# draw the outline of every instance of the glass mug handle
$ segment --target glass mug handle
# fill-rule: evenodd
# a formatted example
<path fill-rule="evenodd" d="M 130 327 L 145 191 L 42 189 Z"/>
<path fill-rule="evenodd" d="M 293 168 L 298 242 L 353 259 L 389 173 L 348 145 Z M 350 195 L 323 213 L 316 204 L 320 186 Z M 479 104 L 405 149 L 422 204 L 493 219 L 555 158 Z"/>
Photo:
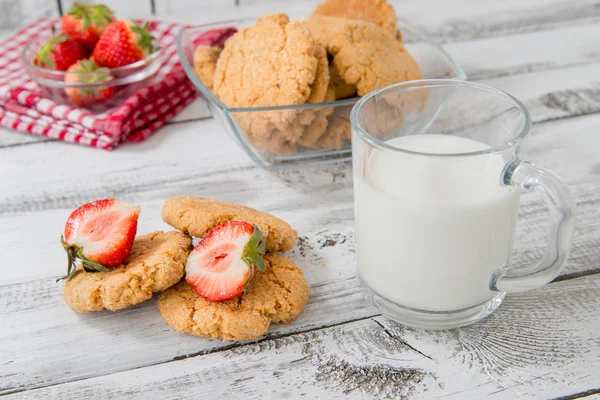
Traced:
<path fill-rule="evenodd" d="M 548 283 L 558 276 L 561 271 L 569 253 L 575 224 L 576 205 L 572 195 L 564 182 L 552 172 L 523 161 L 515 159 L 506 168 L 503 176 L 504 184 L 519 187 L 529 192 L 534 191 L 541 195 L 551 214 L 551 223 L 545 253 L 541 261 L 535 265 L 514 270 L 505 266 L 495 271 L 490 282 L 490 290 L 502 292 L 518 292 L 538 288 Z"/>

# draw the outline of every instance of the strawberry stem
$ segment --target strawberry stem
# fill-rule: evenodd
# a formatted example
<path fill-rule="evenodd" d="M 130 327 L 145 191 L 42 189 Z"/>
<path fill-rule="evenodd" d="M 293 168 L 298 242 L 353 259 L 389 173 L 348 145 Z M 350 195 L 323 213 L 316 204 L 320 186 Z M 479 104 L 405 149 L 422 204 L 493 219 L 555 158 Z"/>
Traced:
<path fill-rule="evenodd" d="M 61 34 L 56 36 L 51 37 L 40 49 L 37 54 L 38 65 L 43 66 L 47 66 L 51 68 L 55 68 L 55 64 L 50 56 L 53 51 L 53 46 L 58 43 L 66 42 L 68 38 L 66 34 Z M 52 27 L 52 31 L 54 34 L 54 27 Z"/>
<path fill-rule="evenodd" d="M 138 24 L 134 21 L 132 21 L 131 31 L 138 35 L 138 41 L 137 43 L 140 49 L 150 54 L 159 49 L 159 47 L 154 47 L 154 42 L 155 38 L 148 32 L 149 22 L 146 22 L 143 27 Z"/>
<path fill-rule="evenodd" d="M 244 251 L 242 257 L 243 261 L 247 263 L 250 267 L 251 271 L 250 275 L 244 287 L 244 292 L 246 292 L 247 286 L 254 275 L 257 268 L 260 272 L 265 272 L 265 266 L 263 256 L 265 253 L 265 242 L 262 233 L 256 225 L 254 225 L 254 231 L 250 239 L 244 248 Z"/>
<path fill-rule="evenodd" d="M 107 6 L 99 4 L 97 5 L 88 5 L 79 3 L 75 3 L 67 14 L 83 22 L 83 30 L 86 30 L 92 24 L 98 26 L 102 26 L 110 23 L 114 21 L 113 12 Z"/>
<path fill-rule="evenodd" d="M 61 243 L 67 254 L 68 265 L 67 268 L 67 274 L 64 276 L 57 279 L 56 282 L 65 279 L 69 279 L 73 277 L 77 269 L 76 259 L 80 259 L 82 264 L 83 269 L 87 272 L 93 272 L 108 271 L 109 269 L 102 265 L 92 261 L 83 255 L 82 250 L 80 247 L 73 245 L 68 245 L 65 241 L 63 236 L 61 234 Z"/>

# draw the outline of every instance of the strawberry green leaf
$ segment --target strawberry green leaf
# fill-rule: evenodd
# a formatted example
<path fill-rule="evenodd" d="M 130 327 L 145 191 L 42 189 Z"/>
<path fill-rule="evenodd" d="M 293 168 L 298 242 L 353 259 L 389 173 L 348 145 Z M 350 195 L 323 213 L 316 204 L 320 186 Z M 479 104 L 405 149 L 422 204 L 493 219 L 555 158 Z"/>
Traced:
<path fill-rule="evenodd" d="M 258 268 L 261 272 L 265 272 L 264 264 L 264 260 L 262 256 L 265 254 L 265 245 L 262 233 L 258 227 L 254 224 L 254 230 L 252 235 L 244 249 L 243 258 L 246 263 L 251 267 L 254 272 L 254 267 Z"/>
<path fill-rule="evenodd" d="M 137 43 L 138 47 L 149 54 L 153 53 L 154 51 L 158 50 L 158 47 L 155 48 L 154 45 L 155 38 L 148 32 L 149 22 L 146 22 L 143 27 L 142 27 L 134 21 L 131 27 L 131 31 L 136 34 L 137 38 Z"/>
<path fill-rule="evenodd" d="M 67 245 L 62 235 L 61 236 L 61 243 L 67 254 L 68 263 L 67 268 L 67 274 L 64 276 L 57 279 L 56 282 L 57 282 L 64 279 L 69 279 L 75 274 L 77 267 L 76 269 L 74 249 Z"/>
<path fill-rule="evenodd" d="M 93 24 L 97 26 L 101 26 L 113 22 L 114 18 L 114 14 L 111 9 L 106 6 L 101 4 L 95 5 L 88 5 L 79 3 L 75 3 L 67 13 L 67 14 L 72 16 L 76 19 L 82 21 L 83 25 L 83 30 L 87 30 L 90 25 Z"/>
<path fill-rule="evenodd" d="M 67 254 L 68 261 L 67 274 L 60 278 L 58 278 L 56 282 L 65 279 L 70 279 L 76 273 L 77 267 L 75 260 L 80 258 L 82 265 L 83 269 L 88 272 L 93 272 L 108 271 L 109 268 L 97 263 L 90 260 L 84 256 L 80 247 L 72 245 L 68 245 L 65 241 L 63 236 L 61 234 L 61 243 Z"/>
<path fill-rule="evenodd" d="M 38 65 L 42 66 L 46 66 L 51 68 L 55 68 L 55 64 L 53 59 L 50 57 L 53 52 L 53 45 L 64 42 L 68 40 L 68 35 L 62 34 L 55 36 L 51 37 L 40 49 L 37 54 L 37 61 Z"/>
<path fill-rule="evenodd" d="M 265 271 L 264 259 L 261 257 L 260 257 L 255 260 L 256 269 L 257 267 L 258 269 L 258 270 L 264 273 Z"/>

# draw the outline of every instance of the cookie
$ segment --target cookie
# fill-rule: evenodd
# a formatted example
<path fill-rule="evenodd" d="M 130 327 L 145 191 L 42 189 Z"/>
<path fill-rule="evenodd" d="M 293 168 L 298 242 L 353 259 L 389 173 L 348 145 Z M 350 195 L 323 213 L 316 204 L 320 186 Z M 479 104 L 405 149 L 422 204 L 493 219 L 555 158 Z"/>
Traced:
<path fill-rule="evenodd" d="M 422 79 L 419 66 L 400 41 L 395 38 L 389 31 L 368 22 L 347 20 L 343 21 L 334 17 L 317 17 L 309 18 L 307 23 L 319 41 L 327 43 L 326 47 L 329 53 L 333 55 L 333 64 L 340 74 L 344 81 L 357 87 L 357 95 L 363 96 L 372 91 L 390 84 L 412 80 Z"/>
<path fill-rule="evenodd" d="M 215 71 L 217 61 L 221 52 L 221 48 L 210 46 L 198 46 L 194 54 L 193 61 L 195 74 L 208 89 L 212 91 Z"/>
<path fill-rule="evenodd" d="M 302 135 L 298 140 L 298 144 L 307 147 L 312 147 L 325 132 L 328 125 L 328 121 L 327 117 L 334 112 L 334 107 L 325 107 L 316 109 L 317 111 L 311 111 L 315 114 L 315 118 L 310 125 L 306 126 Z M 333 86 L 329 86 L 328 89 L 327 94 L 324 100 L 326 102 L 330 102 L 335 100 L 335 91 Z"/>
<path fill-rule="evenodd" d="M 330 126 L 332 130 L 340 130 L 344 133 L 342 135 L 347 141 L 351 141 L 351 131 L 350 114 L 352 110 L 353 106 L 344 106 L 336 108 L 334 113 L 329 117 Z"/>
<path fill-rule="evenodd" d="M 342 36 L 344 27 L 348 22 L 348 20 L 342 17 L 328 16 L 312 16 L 306 20 L 305 23 L 313 36 L 315 43 L 319 46 L 324 47 L 328 54 L 334 55 L 337 50 L 334 46 L 334 42 L 337 36 Z"/>
<path fill-rule="evenodd" d="M 192 249 L 192 239 L 186 234 L 179 232 L 163 232 L 159 231 L 137 237 L 126 261 L 121 266 L 105 271 L 90 273 L 79 267 L 74 276 L 66 281 L 63 296 L 65 302 L 73 310 L 80 313 L 95 311 L 100 311 L 104 309 L 115 310 L 126 308 L 151 298 L 153 293 L 165 290 L 179 281 L 183 275 L 188 255 Z"/>
<path fill-rule="evenodd" d="M 297 149 L 296 143 L 305 130 L 305 126 L 310 126 L 317 116 L 315 110 L 311 109 L 307 110 L 297 111 L 295 117 L 287 123 L 282 122 L 275 124 L 264 121 L 281 120 L 281 118 L 272 118 L 276 113 L 280 113 L 283 111 L 270 111 L 254 113 L 247 116 L 240 116 L 242 121 L 245 121 L 245 131 L 249 140 L 255 148 L 275 154 L 285 155 L 295 153 Z M 320 46 L 316 46 L 316 54 L 318 62 L 316 71 L 315 80 L 311 86 L 311 92 L 306 103 L 318 103 L 331 100 L 326 100 L 329 86 L 329 78 L 327 53 L 324 48 Z"/>
<path fill-rule="evenodd" d="M 306 102 L 310 104 L 323 102 L 325 99 L 329 85 L 330 78 L 327 54 L 326 50 L 321 46 L 316 46 L 316 55 L 318 62 L 315 76 L 315 80 L 311 86 L 311 92 Z"/>
<path fill-rule="evenodd" d="M 318 4 L 312 15 L 315 16 L 331 16 L 342 17 L 352 20 L 360 20 L 370 22 L 387 30 L 396 36 L 398 29 L 396 23 L 396 16 L 395 11 L 392 5 L 388 4 L 386 0 L 326 0 L 322 3 Z"/>
<path fill-rule="evenodd" d="M 272 131 L 270 137 L 266 138 L 257 135 L 257 136 L 251 134 L 247 136 L 249 141 L 255 149 L 263 153 L 267 153 L 279 155 L 290 155 L 297 152 L 297 136 L 295 136 L 293 141 L 288 141 L 285 136 L 290 136 L 288 131 L 288 135 L 284 135 L 277 129 Z M 294 132 L 297 126 L 299 131 L 303 133 L 304 127 L 298 123 L 292 125 Z"/>
<path fill-rule="evenodd" d="M 348 139 L 350 130 L 349 121 L 332 116 L 328 120 L 328 126 L 326 131 L 313 146 L 313 147 L 327 149 L 341 147 Z"/>
<path fill-rule="evenodd" d="M 317 48 L 307 27 L 301 22 L 290 22 L 287 15 L 280 13 L 259 18 L 254 26 L 240 30 L 227 41 L 216 66 L 214 84 L 214 93 L 229 107 L 254 107 L 304 104 L 310 95 L 318 64 Z"/>
<path fill-rule="evenodd" d="M 388 103 L 387 98 L 376 102 L 370 101 L 364 104 L 365 111 L 362 115 L 361 122 L 362 127 L 372 136 L 376 137 L 384 141 L 395 137 L 402 128 L 404 124 L 405 114 L 402 108 Z"/>
<path fill-rule="evenodd" d="M 187 334 L 228 341 L 237 340 L 251 340 L 266 334 L 271 323 L 291 323 L 302 311 L 309 296 L 308 286 L 301 270 L 292 263 L 288 258 L 274 254 L 266 254 L 265 259 L 266 272 L 257 272 L 248 285 L 246 292 L 238 297 L 221 302 L 213 302 L 205 299 L 196 293 L 192 286 L 184 280 L 161 294 L 158 303 L 160 313 L 166 323 L 174 329 Z"/>
<path fill-rule="evenodd" d="M 286 14 L 272 14 L 258 19 L 254 26 L 239 31 L 227 41 L 216 66 L 214 84 L 214 93 L 229 107 L 251 107 L 296 105 L 306 103 L 311 93 L 317 75 L 318 59 L 318 50 L 306 25 L 301 22 L 291 22 Z M 239 114 L 233 115 L 241 129 L 248 137 L 263 141 L 271 138 L 275 131 L 289 133 L 287 141 L 296 141 L 302 130 L 291 131 L 289 127 L 297 117 L 298 110 L 275 110 L 257 113 Z M 295 131 L 297 136 L 291 136 Z"/>
<path fill-rule="evenodd" d="M 333 87 L 335 95 L 335 99 L 343 99 L 347 98 L 352 97 L 356 94 L 356 86 L 351 85 L 344 81 L 336 67 L 332 63 L 329 67 L 330 79 L 330 85 Z"/>
<path fill-rule="evenodd" d="M 338 138 L 336 139 L 328 139 L 335 141 L 351 141 L 351 125 L 349 119 L 344 118 L 337 115 L 332 115 L 329 119 L 329 124 L 327 132 L 327 135 L 332 138 Z"/>
<path fill-rule="evenodd" d="M 266 243 L 266 250 L 270 252 L 290 250 L 295 244 L 297 240 L 297 232 L 286 222 L 272 215 L 241 205 L 200 197 L 179 196 L 165 201 L 162 210 L 162 217 L 165 222 L 176 229 L 196 237 L 202 237 L 214 227 L 224 222 L 232 220 L 244 221 L 257 225 L 261 232 Z"/>

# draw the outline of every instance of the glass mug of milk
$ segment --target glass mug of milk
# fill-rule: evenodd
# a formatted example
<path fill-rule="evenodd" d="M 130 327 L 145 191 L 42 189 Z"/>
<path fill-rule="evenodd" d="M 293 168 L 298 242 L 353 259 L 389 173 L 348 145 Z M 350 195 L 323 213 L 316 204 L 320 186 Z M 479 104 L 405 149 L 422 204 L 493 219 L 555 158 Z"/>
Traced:
<path fill-rule="evenodd" d="M 530 290 L 545 285 L 558 275 L 569 253 L 575 220 L 575 203 L 565 184 L 553 173 L 524 161 L 531 119 L 525 106 L 509 94 L 480 84 L 450 80 L 423 80 L 396 84 L 365 95 L 351 111 L 357 257 L 357 275 L 368 300 L 384 314 L 406 325 L 427 329 L 449 329 L 471 324 L 489 315 L 499 306 L 507 292 Z M 551 224 L 545 256 L 536 266 L 511 266 L 511 255 L 521 191 L 535 191 L 543 197 L 550 211 Z"/>

